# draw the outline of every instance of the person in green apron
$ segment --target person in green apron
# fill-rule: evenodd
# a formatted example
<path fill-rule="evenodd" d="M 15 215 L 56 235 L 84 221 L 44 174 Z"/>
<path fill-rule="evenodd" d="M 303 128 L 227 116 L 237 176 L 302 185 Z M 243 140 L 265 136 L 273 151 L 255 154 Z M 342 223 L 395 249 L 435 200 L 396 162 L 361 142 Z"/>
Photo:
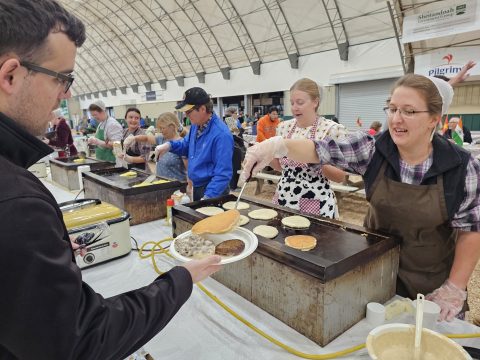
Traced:
<path fill-rule="evenodd" d="M 364 132 L 355 132 L 340 140 L 328 138 L 319 141 L 303 140 L 286 140 L 280 137 L 275 137 L 248 149 L 244 166 L 244 174 L 256 173 L 274 158 L 287 157 L 295 161 L 320 165 L 329 164 L 363 176 L 369 208 L 364 224 L 371 229 L 390 233 L 400 241 L 400 258 L 397 289 L 399 295 L 415 298 L 418 293 L 429 294 L 425 297 L 441 306 L 441 319 L 451 320 L 462 311 L 467 295 L 466 289 L 468 281 L 480 257 L 480 202 L 480 162 L 467 151 L 436 134 L 436 130 L 442 115 L 446 113 L 453 97 L 453 89 L 445 80 L 413 74 L 408 74 L 399 79 L 394 86 L 389 104 L 385 110 L 388 120 L 388 131 L 383 132 L 377 139 Z"/>
<path fill-rule="evenodd" d="M 109 117 L 106 111 L 106 107 L 102 100 L 97 100 L 88 107 L 91 114 L 99 123 L 94 138 L 89 138 L 87 144 L 96 145 L 95 154 L 97 160 L 107 161 L 109 162 L 116 163 L 116 157 L 113 152 L 113 142 L 122 140 L 123 131 L 122 127 L 114 117 Z"/>

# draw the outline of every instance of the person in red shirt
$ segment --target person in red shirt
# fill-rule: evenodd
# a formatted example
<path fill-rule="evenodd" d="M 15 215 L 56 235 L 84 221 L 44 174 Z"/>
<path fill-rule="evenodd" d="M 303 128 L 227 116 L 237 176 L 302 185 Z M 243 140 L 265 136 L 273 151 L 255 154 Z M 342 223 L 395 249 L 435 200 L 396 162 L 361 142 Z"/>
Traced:
<path fill-rule="evenodd" d="M 44 142 L 53 147 L 61 149 L 67 151 L 69 156 L 73 156 L 77 155 L 77 150 L 73 143 L 73 139 L 70 127 L 68 125 L 60 109 L 57 109 L 52 112 L 53 116 L 52 124 L 54 125 L 55 134 L 53 138 L 44 140 Z"/>
<path fill-rule="evenodd" d="M 269 113 L 261 118 L 259 120 L 257 124 L 257 136 L 256 141 L 261 142 L 276 135 L 276 129 L 280 121 L 278 115 L 278 109 L 274 106 L 269 108 Z"/>
<path fill-rule="evenodd" d="M 382 127 L 382 124 L 378 121 L 373 121 L 370 126 L 370 128 L 368 131 L 369 134 L 373 136 L 374 136 L 380 132 Z"/>

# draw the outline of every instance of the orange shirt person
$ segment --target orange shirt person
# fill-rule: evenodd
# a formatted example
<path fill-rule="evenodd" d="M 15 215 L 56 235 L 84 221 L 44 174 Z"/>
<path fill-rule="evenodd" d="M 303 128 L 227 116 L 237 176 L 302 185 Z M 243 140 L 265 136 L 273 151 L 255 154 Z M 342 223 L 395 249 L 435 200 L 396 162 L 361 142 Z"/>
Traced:
<path fill-rule="evenodd" d="M 278 115 L 278 110 L 275 106 L 271 106 L 268 114 L 259 119 L 257 126 L 257 136 L 256 141 L 261 142 L 269 138 L 276 136 L 276 129 L 280 121 Z"/>

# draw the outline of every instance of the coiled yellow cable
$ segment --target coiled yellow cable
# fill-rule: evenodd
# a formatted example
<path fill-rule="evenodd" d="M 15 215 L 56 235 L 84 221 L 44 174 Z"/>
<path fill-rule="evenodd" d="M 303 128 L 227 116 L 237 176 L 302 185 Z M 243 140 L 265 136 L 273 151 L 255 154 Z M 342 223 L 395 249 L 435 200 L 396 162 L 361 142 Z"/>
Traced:
<path fill-rule="evenodd" d="M 195 284 L 210 298 L 234 317 L 258 334 L 266 339 L 290 353 L 299 357 L 307 359 L 320 360 L 334 359 L 357 351 L 365 348 L 365 343 L 343 350 L 327 354 L 308 354 L 297 350 L 287 345 L 272 337 L 254 325 L 234 311 L 213 294 L 200 283 Z M 162 248 L 161 243 L 169 242 L 174 239 L 170 237 L 157 242 L 151 241 L 144 243 L 139 250 L 139 256 L 143 259 L 151 259 L 154 269 L 159 274 L 163 273 L 158 267 L 155 260 L 155 254 L 164 254 L 173 258 L 167 249 Z M 443 334 L 446 336 L 453 339 L 457 339 L 476 338 L 480 337 L 480 333 L 473 333 L 469 334 Z M 149 251 L 145 249 L 146 246 L 153 246 Z"/>

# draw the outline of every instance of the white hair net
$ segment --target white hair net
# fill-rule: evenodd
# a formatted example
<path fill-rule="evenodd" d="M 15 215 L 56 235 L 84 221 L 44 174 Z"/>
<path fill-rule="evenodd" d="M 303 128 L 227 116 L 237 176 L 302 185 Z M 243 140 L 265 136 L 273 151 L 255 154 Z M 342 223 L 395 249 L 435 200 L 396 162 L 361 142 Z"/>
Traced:
<path fill-rule="evenodd" d="M 447 82 L 441 79 L 434 77 L 432 77 L 428 76 L 427 78 L 434 83 L 442 99 L 442 115 L 447 114 L 448 110 L 453 98 L 454 92 L 452 86 Z"/>

